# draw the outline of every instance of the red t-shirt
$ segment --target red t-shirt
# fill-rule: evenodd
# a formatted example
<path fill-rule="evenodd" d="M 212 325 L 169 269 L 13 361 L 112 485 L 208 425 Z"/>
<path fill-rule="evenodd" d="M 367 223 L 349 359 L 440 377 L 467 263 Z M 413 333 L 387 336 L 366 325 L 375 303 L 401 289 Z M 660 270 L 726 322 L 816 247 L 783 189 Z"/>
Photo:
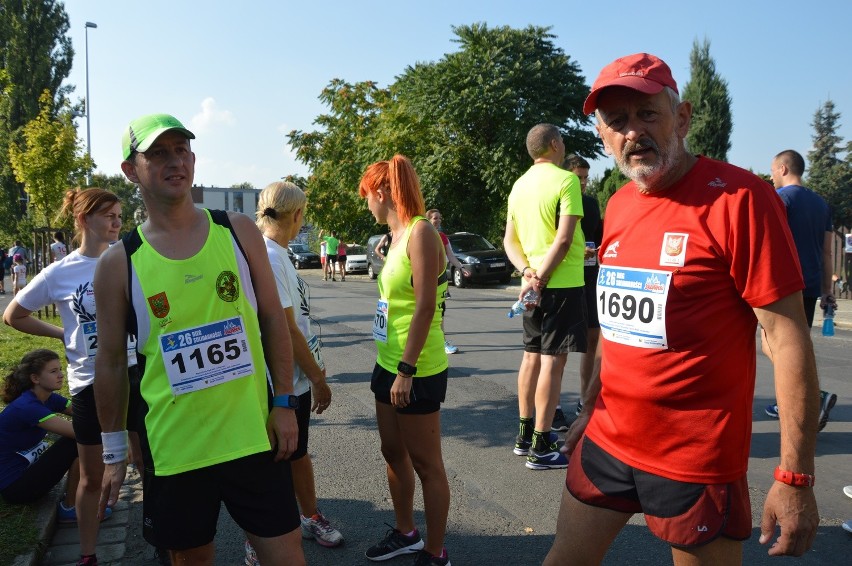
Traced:
<path fill-rule="evenodd" d="M 656 298 L 658 305 L 643 312 L 649 321 L 654 313 L 667 334 L 665 346 L 643 347 L 627 343 L 613 335 L 603 341 L 602 390 L 586 433 L 594 442 L 625 463 L 648 472 L 681 481 L 704 483 L 724 483 L 740 477 L 747 472 L 756 363 L 756 318 L 752 308 L 765 306 L 804 288 L 794 244 L 787 225 L 783 204 L 768 183 L 737 167 L 702 157 L 675 186 L 652 195 L 641 194 L 631 181 L 609 200 L 600 255 L 601 270 L 596 295 L 599 316 L 604 308 L 635 315 L 636 301 L 628 312 L 623 299 L 630 291 L 604 286 L 604 274 L 655 271 L 644 284 L 661 290 L 668 279 L 668 292 Z M 612 307 L 612 295 L 621 296 L 622 304 Z M 607 337 L 602 318 L 602 334 Z"/>
<path fill-rule="evenodd" d="M 449 240 L 445 233 L 441 231 L 437 232 L 439 233 L 442 243 L 445 247 L 449 244 Z"/>

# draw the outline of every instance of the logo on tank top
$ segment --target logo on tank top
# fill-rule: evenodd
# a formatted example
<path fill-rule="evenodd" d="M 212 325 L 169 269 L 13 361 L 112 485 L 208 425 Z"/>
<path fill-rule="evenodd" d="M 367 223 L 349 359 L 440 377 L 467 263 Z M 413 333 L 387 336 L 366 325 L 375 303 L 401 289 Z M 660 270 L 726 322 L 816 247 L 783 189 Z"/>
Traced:
<path fill-rule="evenodd" d="M 682 233 L 671 233 L 667 232 L 664 234 L 660 258 L 660 266 L 674 266 L 683 267 L 685 262 L 685 255 L 687 246 L 688 234 Z"/>
<path fill-rule="evenodd" d="M 153 314 L 158 318 L 164 318 L 170 313 L 170 304 L 165 292 L 162 292 L 147 298 L 149 306 Z"/>
<path fill-rule="evenodd" d="M 239 296 L 239 281 L 237 276 L 231 271 L 222 271 L 218 277 L 216 283 L 216 291 L 220 299 L 226 302 L 234 302 Z"/>

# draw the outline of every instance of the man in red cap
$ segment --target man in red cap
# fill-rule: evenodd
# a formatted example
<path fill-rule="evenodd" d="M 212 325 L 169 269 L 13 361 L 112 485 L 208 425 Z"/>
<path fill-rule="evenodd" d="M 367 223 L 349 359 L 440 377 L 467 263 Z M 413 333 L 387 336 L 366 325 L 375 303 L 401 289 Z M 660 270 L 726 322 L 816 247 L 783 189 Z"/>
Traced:
<path fill-rule="evenodd" d="M 544 564 L 599 564 L 614 538 L 634 513 L 643 513 L 651 532 L 671 545 L 674 564 L 741 564 L 742 543 L 751 534 L 751 515 L 746 476 L 749 452 L 756 358 L 755 330 L 759 321 L 772 348 L 781 425 L 780 461 L 764 507 L 760 543 L 769 543 L 777 523 L 782 531 L 769 550 L 770 555 L 802 555 L 812 544 L 819 520 L 813 491 L 814 449 L 819 407 L 819 385 L 801 297 L 803 281 L 781 202 L 767 183 L 738 167 L 687 153 L 684 143 L 692 115 L 691 103 L 680 100 L 669 66 L 655 56 L 643 53 L 620 58 L 602 70 L 583 106 L 586 113 L 596 112 L 597 129 L 606 150 L 630 181 L 609 200 L 602 244 L 596 294 L 604 346 L 597 401 L 586 404 L 567 438 L 565 450 L 571 454 L 555 540 Z"/>

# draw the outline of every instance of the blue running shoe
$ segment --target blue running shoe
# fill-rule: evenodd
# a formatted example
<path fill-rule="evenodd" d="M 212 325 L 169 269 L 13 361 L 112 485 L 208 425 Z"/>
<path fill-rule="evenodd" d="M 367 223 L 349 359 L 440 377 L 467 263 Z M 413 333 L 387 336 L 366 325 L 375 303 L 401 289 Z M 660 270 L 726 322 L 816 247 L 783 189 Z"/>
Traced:
<path fill-rule="evenodd" d="M 769 417 L 777 419 L 779 418 L 778 413 L 778 408 L 777 404 L 771 404 L 766 407 L 765 412 Z"/>
<path fill-rule="evenodd" d="M 66 508 L 62 502 L 58 502 L 57 519 L 58 523 L 63 524 L 77 523 L 76 508 L 73 506 Z"/>

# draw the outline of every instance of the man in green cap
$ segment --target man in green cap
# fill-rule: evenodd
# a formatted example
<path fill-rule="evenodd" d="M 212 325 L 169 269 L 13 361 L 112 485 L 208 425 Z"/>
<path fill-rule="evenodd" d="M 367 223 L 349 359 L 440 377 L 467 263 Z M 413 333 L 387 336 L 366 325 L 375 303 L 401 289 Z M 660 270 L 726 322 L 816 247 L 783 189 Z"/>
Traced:
<path fill-rule="evenodd" d="M 290 338 L 261 235 L 250 219 L 244 215 L 196 208 L 191 197 L 195 160 L 189 141 L 196 137 L 171 115 L 155 114 L 132 120 L 124 134 L 122 172 L 139 186 L 149 219 L 102 255 L 95 277 L 99 309 L 96 400 L 103 433 L 105 472 L 100 510 L 116 502 L 126 471 L 126 419 L 127 397 L 125 334 L 138 336 L 137 352 L 143 369 L 140 390 L 144 408 L 142 433 L 144 458 L 144 536 L 150 544 L 170 550 L 172 563 L 213 564 L 217 516 L 222 502 L 252 542 L 263 565 L 304 564 L 298 515 L 287 458 L 297 447 L 297 427 L 294 411 L 298 398 L 292 395 L 293 360 Z"/>

